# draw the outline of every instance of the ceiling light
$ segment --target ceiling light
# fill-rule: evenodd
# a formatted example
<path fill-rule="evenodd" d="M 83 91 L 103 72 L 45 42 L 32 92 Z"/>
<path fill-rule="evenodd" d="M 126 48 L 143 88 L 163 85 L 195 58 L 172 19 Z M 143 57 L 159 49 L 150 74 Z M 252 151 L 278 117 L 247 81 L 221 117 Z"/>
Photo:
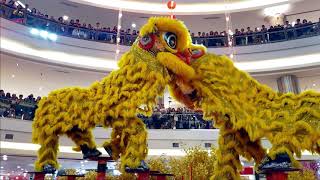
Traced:
<path fill-rule="evenodd" d="M 67 21 L 69 17 L 65 15 L 63 17 L 64 22 L 65 21 Z"/>
<path fill-rule="evenodd" d="M 57 39 L 57 35 L 53 33 L 49 33 L 48 38 L 53 41 L 56 41 Z"/>
<path fill-rule="evenodd" d="M 1 166 L 1 170 L 2 169 L 5 167 Z"/>
<path fill-rule="evenodd" d="M 13 74 L 10 76 L 13 78 L 15 78 L 15 75 Z"/>
<path fill-rule="evenodd" d="M 48 32 L 43 30 L 40 31 L 40 36 L 45 39 L 47 39 L 48 35 Z"/>
<path fill-rule="evenodd" d="M 134 28 L 136 28 L 136 24 L 134 23 L 133 22 L 131 26 Z"/>
<path fill-rule="evenodd" d="M 232 54 L 230 54 L 230 58 L 233 58 L 235 56 Z"/>
<path fill-rule="evenodd" d="M 23 7 L 24 8 L 25 8 L 25 4 L 24 4 L 20 1 L 16 1 L 16 3 L 17 3 Z"/>
<path fill-rule="evenodd" d="M 107 70 L 109 71 L 114 69 L 118 69 L 117 61 L 112 60 L 110 59 L 93 57 L 89 56 L 74 54 L 57 51 L 42 49 L 44 50 L 29 47 L 29 46 L 20 42 L 14 41 L 11 40 L 6 38 L 0 37 L 1 45 L 1 50 L 17 54 L 22 54 L 25 56 L 35 58 L 40 61 L 57 63 L 66 65 L 66 64 L 79 67 L 83 67 L 97 70 L 97 69 L 105 71 Z"/>
<path fill-rule="evenodd" d="M 287 12 L 287 11 L 289 8 L 289 4 L 285 4 L 283 5 L 275 6 L 267 8 L 264 9 L 264 14 L 268 16 L 278 16 L 286 12 Z"/>
<path fill-rule="evenodd" d="M 18 166 L 17 166 L 18 169 L 22 167 Z"/>
<path fill-rule="evenodd" d="M 39 34 L 39 30 L 34 28 L 31 28 L 30 33 L 34 35 L 38 35 Z"/>
<path fill-rule="evenodd" d="M 227 7 L 225 3 L 218 3 L 213 1 L 206 3 L 190 3 L 180 4 L 176 7 L 175 11 L 175 15 L 177 15 L 212 14 L 216 13 L 217 14 L 223 13 L 227 10 L 231 11 L 235 11 L 253 9 L 257 9 L 261 7 L 266 7 L 271 6 L 274 4 L 282 4 L 290 2 L 290 0 L 250 0 L 246 1 L 236 1 L 229 3 Z M 148 14 L 167 14 L 172 10 L 165 8 L 162 2 L 156 3 L 150 3 L 146 1 L 119 0 L 114 1 L 117 3 L 110 3 L 109 1 L 99 0 L 69 0 L 71 1 L 79 3 L 112 9 L 121 9 L 125 11 L 137 12 Z"/>
<path fill-rule="evenodd" d="M 315 87 L 317 85 L 315 83 L 311 86 Z"/>

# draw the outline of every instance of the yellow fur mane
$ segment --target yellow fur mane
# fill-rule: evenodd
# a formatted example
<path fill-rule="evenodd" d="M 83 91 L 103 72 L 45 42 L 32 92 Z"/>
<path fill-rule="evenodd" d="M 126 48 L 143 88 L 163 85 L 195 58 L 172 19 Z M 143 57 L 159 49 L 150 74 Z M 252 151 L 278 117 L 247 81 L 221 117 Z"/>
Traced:
<path fill-rule="evenodd" d="M 134 134 L 138 131 L 145 132 L 145 127 L 141 120 L 138 121 L 136 117 L 138 113 L 147 115 L 151 115 L 153 107 L 156 103 L 156 97 L 162 94 L 170 78 L 166 69 L 153 57 L 134 45 L 130 51 L 122 56 L 119 64 L 120 69 L 112 72 L 101 81 L 93 84 L 88 88 L 80 88 L 74 87 L 57 90 L 52 92 L 46 97 L 39 102 L 39 106 L 36 112 L 33 124 L 33 142 L 43 145 L 50 142 L 55 143 L 56 139 L 59 134 L 66 134 L 72 138 L 74 137 L 72 130 L 75 126 L 82 131 L 78 133 L 79 137 L 73 140 L 78 144 L 86 144 L 93 149 L 96 145 L 92 136 L 89 137 L 85 134 L 92 134 L 88 131 L 98 125 L 102 125 L 105 127 L 121 128 L 124 134 L 120 134 L 122 138 L 119 143 L 121 146 L 125 146 L 125 133 L 129 133 Z M 139 147 L 131 146 L 135 149 L 127 150 L 127 154 L 123 154 L 123 163 L 134 167 L 138 165 L 140 160 L 146 157 L 147 149 L 143 146 Z M 39 150 L 39 158 L 36 164 L 36 169 L 41 171 L 42 166 L 49 163 L 57 167 L 56 157 L 57 145 L 52 148 L 48 147 Z M 146 132 L 131 140 L 133 146 L 136 142 L 142 142 L 146 141 Z M 122 147 L 113 149 L 115 156 L 124 152 Z M 133 152 L 138 158 L 131 159 L 125 156 L 131 156 Z M 55 155 L 55 157 L 50 157 L 50 155 Z M 139 123 L 135 125 L 131 123 Z M 107 142 L 105 145 L 111 143 Z"/>

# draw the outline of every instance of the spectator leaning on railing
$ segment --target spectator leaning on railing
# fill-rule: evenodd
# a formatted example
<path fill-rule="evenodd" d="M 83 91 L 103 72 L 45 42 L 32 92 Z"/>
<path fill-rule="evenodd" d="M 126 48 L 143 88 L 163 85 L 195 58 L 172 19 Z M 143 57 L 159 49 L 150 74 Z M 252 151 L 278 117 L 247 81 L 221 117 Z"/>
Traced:
<path fill-rule="evenodd" d="M 154 129 L 212 129 L 212 122 L 208 121 L 204 121 L 202 118 L 202 113 L 197 112 L 193 112 L 185 107 L 181 108 L 169 108 L 165 109 L 163 103 L 157 107 L 154 108 L 154 114 L 150 117 L 146 117 L 139 115 L 138 117 L 142 118 L 143 122 L 146 124 L 147 128 Z M 22 119 L 27 120 L 32 120 L 37 106 L 36 105 L 41 99 L 40 95 L 35 99 L 32 93 L 27 98 L 23 99 L 23 95 L 19 94 L 19 98 L 14 94 L 8 93 L 10 92 L 5 93 L 4 90 L 0 90 L 0 117 L 5 117 Z"/>
<path fill-rule="evenodd" d="M 98 21 L 94 27 L 78 19 L 71 19 L 70 22 L 64 22 L 62 17 L 60 17 L 56 20 L 53 16 L 49 16 L 32 7 L 31 11 L 26 3 L 24 8 L 18 3 L 12 0 L 1 0 L 1 4 L 0 14 L 1 16 L 19 23 L 25 24 L 34 27 L 54 32 L 61 35 L 72 36 L 76 38 L 95 40 L 105 42 L 116 43 L 117 32 L 118 30 L 117 26 L 114 26 L 113 30 L 102 26 Z M 293 39 L 310 36 L 317 34 L 319 34 L 319 23 L 315 24 L 305 19 L 301 22 L 301 19 L 297 19 L 293 26 L 288 21 L 283 25 L 277 25 L 271 26 L 268 30 L 263 24 L 261 29 L 255 28 L 253 32 L 249 26 L 245 32 L 245 28 L 235 29 L 233 36 L 233 45 L 245 45 L 265 43 L 277 41 L 281 41 Z M 191 33 L 193 43 L 202 44 L 209 47 L 219 47 L 228 46 L 227 39 L 227 33 L 224 31 L 220 33 L 212 30 L 208 32 L 198 32 L 197 36 L 193 33 Z M 138 32 L 134 33 L 134 30 L 128 30 L 120 29 L 120 44 L 131 45 L 134 41 Z"/>

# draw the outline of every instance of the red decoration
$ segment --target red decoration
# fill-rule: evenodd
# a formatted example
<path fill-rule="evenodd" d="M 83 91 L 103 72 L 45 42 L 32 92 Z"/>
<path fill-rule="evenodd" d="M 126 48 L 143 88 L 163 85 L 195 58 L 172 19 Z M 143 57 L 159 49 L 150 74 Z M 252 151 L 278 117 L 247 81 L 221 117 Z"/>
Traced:
<path fill-rule="evenodd" d="M 176 16 L 174 15 L 170 15 L 171 20 L 172 19 L 176 19 Z"/>
<path fill-rule="evenodd" d="M 244 167 L 242 171 L 239 173 L 242 175 L 253 175 L 254 173 L 253 167 Z"/>
<path fill-rule="evenodd" d="M 170 0 L 169 2 L 168 0 L 167 7 L 172 10 L 176 8 L 176 2 L 172 0 Z"/>
<path fill-rule="evenodd" d="M 272 172 L 271 174 L 267 174 L 267 180 L 287 180 L 288 178 L 288 174 L 287 174 L 284 172 Z"/>

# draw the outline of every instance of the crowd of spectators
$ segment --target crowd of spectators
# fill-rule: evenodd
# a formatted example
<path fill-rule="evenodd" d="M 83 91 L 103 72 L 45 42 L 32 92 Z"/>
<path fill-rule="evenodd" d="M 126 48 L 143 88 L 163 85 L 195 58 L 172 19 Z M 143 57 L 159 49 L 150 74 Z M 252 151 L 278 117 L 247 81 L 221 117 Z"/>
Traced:
<path fill-rule="evenodd" d="M 30 9 L 28 4 L 22 5 L 12 0 L 1 0 L 1 4 L 6 6 L 1 7 L 0 15 L 19 23 L 23 23 L 30 26 L 56 33 L 61 35 L 72 36 L 78 38 L 114 43 L 116 42 L 118 30 L 117 26 L 112 27 L 103 27 L 99 21 L 94 24 L 88 24 L 77 19 L 66 20 L 62 17 L 56 18 L 43 13 L 37 9 L 34 8 Z M 264 25 L 257 27 L 252 30 L 250 27 L 238 29 L 233 32 L 229 31 L 229 32 L 224 31 L 220 32 L 216 31 L 192 33 L 191 34 L 194 43 L 203 44 L 208 47 L 220 47 L 232 45 L 236 46 L 243 45 L 257 44 L 280 41 L 298 38 L 319 33 L 320 25 L 320 17 L 318 23 L 313 23 L 305 19 L 302 20 L 298 19 L 293 23 L 286 22 L 282 25 L 271 26 L 268 28 Z M 131 45 L 139 33 L 139 31 L 129 29 L 125 30 L 120 28 L 119 36 L 120 35 L 120 44 Z M 14 10 L 7 12 L 3 7 L 9 7 Z M 231 36 L 231 44 L 228 42 L 227 33 Z"/>
<path fill-rule="evenodd" d="M 54 32 L 61 35 L 67 35 L 79 38 L 103 41 L 107 41 L 111 43 L 115 43 L 118 31 L 117 25 L 112 28 L 108 27 L 103 27 L 99 21 L 93 24 L 82 22 L 78 19 L 74 19 L 68 20 L 61 17 L 56 18 L 43 13 L 35 8 L 30 9 L 28 4 L 24 4 L 24 8 L 21 4 L 17 3 L 13 0 L 1 0 L 2 4 L 16 10 L 5 12 L 5 10 L 1 8 L 1 16 L 8 18 L 15 21 L 19 23 L 23 23 L 33 27 Z M 120 28 L 120 44 L 125 42 L 128 44 L 132 43 L 140 32 L 129 28 L 125 30 Z"/>
<path fill-rule="evenodd" d="M 246 28 L 246 30 L 243 28 L 239 29 L 235 29 L 235 32 L 228 32 L 231 36 L 232 44 L 238 46 L 240 45 L 259 44 L 287 40 L 298 38 L 305 36 L 309 36 L 314 34 L 319 33 L 320 25 L 320 17 L 319 22 L 313 23 L 304 18 L 301 23 L 301 19 L 298 19 L 294 22 L 290 24 L 288 20 L 282 25 L 279 24 L 275 26 L 270 26 L 268 30 L 264 24 L 260 27 L 255 27 L 254 31 L 249 27 Z M 198 34 L 190 33 L 193 39 L 193 43 L 203 44 L 210 47 L 219 46 L 228 46 L 227 36 L 227 32 L 225 31 L 220 32 L 216 31 L 211 31 L 208 33 L 202 32 L 198 32 Z"/>
<path fill-rule="evenodd" d="M 147 117 L 140 115 L 137 117 L 141 118 L 146 125 L 147 128 L 152 129 L 209 129 L 213 128 L 212 121 L 206 121 L 202 119 L 202 113 L 192 111 L 186 108 L 176 108 L 178 109 L 170 108 L 166 108 L 162 105 L 154 108 L 154 112 L 151 117 Z M 4 90 L 0 90 L 0 117 L 4 117 L 21 119 L 26 120 L 32 120 L 34 117 L 35 111 L 37 107 L 37 103 L 42 99 L 39 95 L 36 99 L 32 94 L 25 98 L 20 94 L 18 98 L 16 94 L 12 94 L 8 92 L 5 93 Z"/>
<path fill-rule="evenodd" d="M 36 99 L 31 93 L 28 97 L 24 98 L 22 94 L 18 96 L 15 94 L 8 93 L 10 92 L 5 93 L 4 90 L 0 90 L 0 116 L 14 118 L 22 119 L 27 120 L 31 120 L 33 119 L 35 110 L 37 106 L 37 104 L 41 99 L 40 95 Z"/>

